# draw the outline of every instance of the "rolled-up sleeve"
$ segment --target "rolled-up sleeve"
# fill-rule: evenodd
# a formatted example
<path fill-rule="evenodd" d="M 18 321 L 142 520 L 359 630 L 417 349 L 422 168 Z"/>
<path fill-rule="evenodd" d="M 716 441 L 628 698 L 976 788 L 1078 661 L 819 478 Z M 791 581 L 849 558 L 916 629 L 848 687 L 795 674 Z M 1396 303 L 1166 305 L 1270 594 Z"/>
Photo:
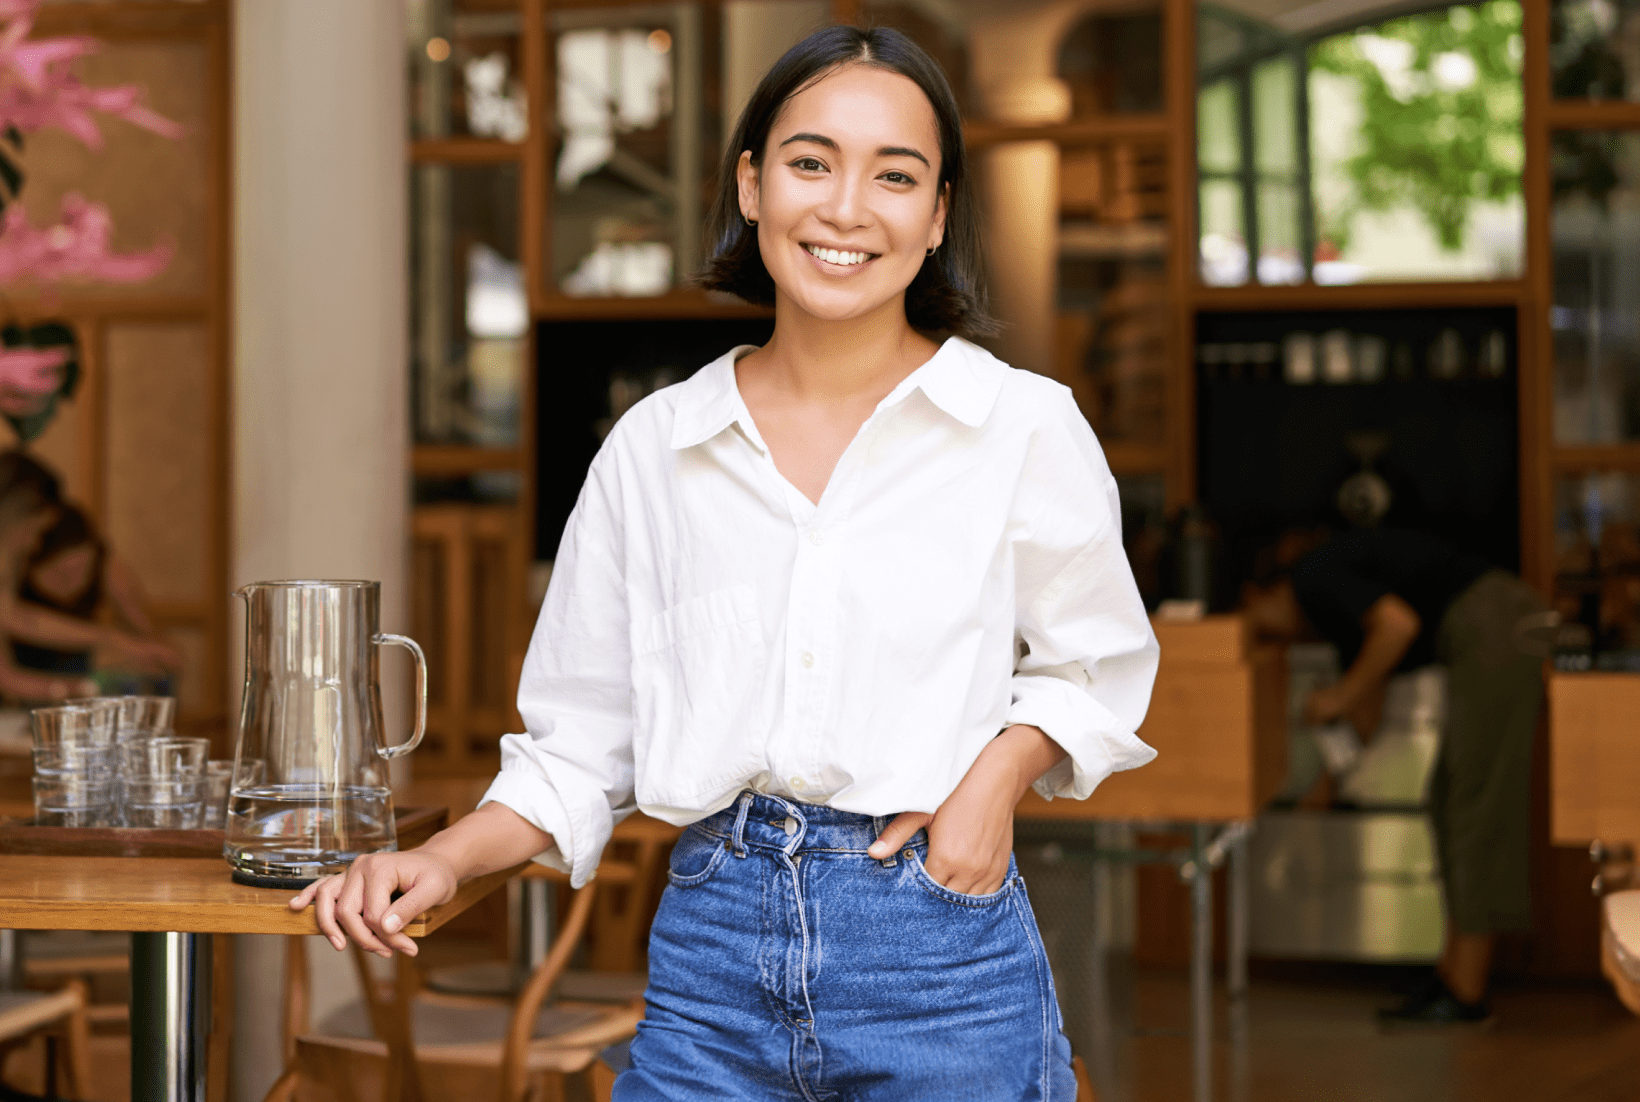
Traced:
<path fill-rule="evenodd" d="M 611 475 L 595 462 L 565 531 L 546 596 L 522 670 L 517 706 L 528 731 L 501 739 L 502 769 L 482 800 L 503 804 L 552 837 L 556 844 L 535 859 L 569 874 L 576 888 L 590 880 L 615 824 L 634 810 L 629 618 L 618 505 Z"/>
<path fill-rule="evenodd" d="M 1144 765 L 1157 754 L 1135 734 L 1147 711 L 1160 653 L 1122 545 L 1119 501 L 1116 485 L 1095 437 L 1065 391 L 1052 418 L 1041 430 L 1021 485 L 1022 531 L 1015 548 L 1017 631 L 1021 654 L 1015 669 L 1007 723 L 1039 726 L 1069 755 L 1032 787 L 1044 798 L 1086 798 L 1111 773 Z"/>

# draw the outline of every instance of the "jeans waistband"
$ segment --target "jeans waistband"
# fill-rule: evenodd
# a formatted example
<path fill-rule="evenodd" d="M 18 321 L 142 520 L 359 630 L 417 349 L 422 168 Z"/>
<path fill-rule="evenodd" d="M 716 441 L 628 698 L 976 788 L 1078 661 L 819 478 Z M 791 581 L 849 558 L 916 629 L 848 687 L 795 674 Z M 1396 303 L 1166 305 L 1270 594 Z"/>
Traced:
<path fill-rule="evenodd" d="M 864 815 L 745 790 L 729 807 L 698 822 L 691 828 L 729 839 L 737 852 L 748 847 L 798 853 L 811 850 L 864 853 L 894 817 Z M 906 845 L 921 847 L 926 845 L 926 834 L 920 830 Z"/>

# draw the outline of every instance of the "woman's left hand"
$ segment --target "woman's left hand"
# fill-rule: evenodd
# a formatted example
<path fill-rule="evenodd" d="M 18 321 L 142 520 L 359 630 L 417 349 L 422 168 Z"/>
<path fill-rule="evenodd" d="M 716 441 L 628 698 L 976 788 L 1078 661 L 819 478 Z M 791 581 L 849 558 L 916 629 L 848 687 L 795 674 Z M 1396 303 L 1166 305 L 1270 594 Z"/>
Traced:
<path fill-rule="evenodd" d="M 953 891 L 976 896 L 1000 890 L 1006 880 L 1012 848 L 1014 809 L 1027 787 L 1065 756 L 1063 751 L 1038 728 L 1020 725 L 1008 728 L 985 748 L 956 788 L 935 813 L 907 812 L 896 817 L 867 852 L 876 860 L 889 857 L 926 825 L 930 844 L 924 866 L 932 879 Z"/>

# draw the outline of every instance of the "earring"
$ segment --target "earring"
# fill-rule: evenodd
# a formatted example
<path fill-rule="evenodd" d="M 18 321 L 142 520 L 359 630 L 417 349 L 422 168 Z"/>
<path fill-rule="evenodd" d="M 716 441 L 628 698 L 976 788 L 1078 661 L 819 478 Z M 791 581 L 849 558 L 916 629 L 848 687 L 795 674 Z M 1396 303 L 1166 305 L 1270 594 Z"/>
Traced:
<path fill-rule="evenodd" d="M 752 219 L 748 217 L 743 214 L 746 225 L 755 227 L 757 225 L 757 221 Z"/>
<path fill-rule="evenodd" d="M 925 257 L 931 257 L 935 252 L 938 246 L 927 249 L 925 253 Z"/>

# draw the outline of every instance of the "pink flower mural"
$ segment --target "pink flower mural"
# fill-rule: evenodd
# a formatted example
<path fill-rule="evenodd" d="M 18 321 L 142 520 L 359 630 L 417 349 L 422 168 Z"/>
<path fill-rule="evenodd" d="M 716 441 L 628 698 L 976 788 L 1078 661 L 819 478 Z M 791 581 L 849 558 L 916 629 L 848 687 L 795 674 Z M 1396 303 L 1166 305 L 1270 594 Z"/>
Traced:
<path fill-rule="evenodd" d="M 72 70 L 75 61 L 97 51 L 96 40 L 83 36 L 30 38 L 40 0 L 0 0 L 0 132 L 10 143 L 0 146 L 0 211 L 0 287 L 29 282 L 48 286 L 74 281 L 133 283 L 152 279 L 167 267 L 175 251 L 165 240 L 144 251 L 120 254 L 113 249 L 113 220 L 107 207 L 72 193 L 63 198 L 58 222 L 36 227 L 16 200 L 24 176 L 15 158 L 27 135 L 49 128 L 65 131 L 92 149 L 101 149 L 103 139 L 95 115 L 110 115 L 174 140 L 182 135 L 182 127 L 145 106 L 141 89 L 133 85 L 96 88 L 83 84 Z M 73 329 L 53 322 L 26 329 L 9 320 L 0 331 L 0 411 L 26 441 L 38 435 L 53 416 L 58 398 L 72 392 L 78 374 Z"/>

